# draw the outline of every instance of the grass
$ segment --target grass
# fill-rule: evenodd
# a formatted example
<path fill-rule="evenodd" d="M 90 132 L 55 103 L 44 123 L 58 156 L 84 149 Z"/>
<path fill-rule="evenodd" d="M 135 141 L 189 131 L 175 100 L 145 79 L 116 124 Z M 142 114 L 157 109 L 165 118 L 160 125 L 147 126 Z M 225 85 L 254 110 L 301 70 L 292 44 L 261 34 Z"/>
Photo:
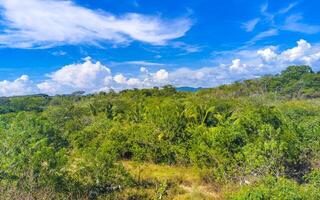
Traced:
<path fill-rule="evenodd" d="M 132 175 L 137 178 L 139 178 L 139 175 L 142 180 L 151 179 L 153 179 L 161 182 L 171 180 L 175 180 L 175 182 L 179 182 L 182 181 L 186 183 L 200 183 L 201 181 L 200 174 L 197 172 L 198 170 L 191 168 L 176 166 L 162 165 L 158 165 L 150 163 L 141 163 L 130 161 L 124 161 L 122 162 L 124 166 L 130 173 Z"/>
<path fill-rule="evenodd" d="M 221 196 L 219 187 L 214 184 L 205 183 L 202 179 L 199 170 L 191 167 L 176 166 L 162 165 L 158 165 L 151 163 L 142 163 L 130 161 L 123 161 L 122 164 L 130 174 L 134 177 L 136 181 L 141 183 L 145 182 L 166 183 L 170 183 L 170 187 L 166 192 L 166 199 L 181 200 L 200 200 L 219 199 L 223 199 Z M 156 189 L 160 186 L 156 185 Z"/>

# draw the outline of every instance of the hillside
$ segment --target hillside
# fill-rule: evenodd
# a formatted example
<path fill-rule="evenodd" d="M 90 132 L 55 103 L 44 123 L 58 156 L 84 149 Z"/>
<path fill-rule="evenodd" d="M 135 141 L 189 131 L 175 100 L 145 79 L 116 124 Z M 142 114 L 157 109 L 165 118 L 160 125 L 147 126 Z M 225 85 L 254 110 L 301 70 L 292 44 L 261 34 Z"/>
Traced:
<path fill-rule="evenodd" d="M 224 85 L 217 88 L 209 89 L 206 92 L 212 93 L 213 95 L 222 96 L 230 96 L 234 97 L 245 96 L 261 95 L 268 94 L 276 94 L 285 98 L 316 98 L 320 97 L 320 72 L 316 73 L 308 66 L 289 66 L 286 70 L 279 74 L 274 76 L 265 76 L 258 79 L 251 80 L 247 80 L 240 82 L 234 83 L 230 85 Z"/>
<path fill-rule="evenodd" d="M 42 95 L 0 98 L 0 185 L 1 199 L 196 199 L 320 199 L 320 75 L 307 66 L 291 66 L 280 74 L 273 76 L 266 76 L 253 80 L 247 80 L 215 88 L 192 91 L 179 91 L 171 86 L 157 88 L 93 94 L 85 95 L 76 92 L 72 95 L 56 96 Z"/>

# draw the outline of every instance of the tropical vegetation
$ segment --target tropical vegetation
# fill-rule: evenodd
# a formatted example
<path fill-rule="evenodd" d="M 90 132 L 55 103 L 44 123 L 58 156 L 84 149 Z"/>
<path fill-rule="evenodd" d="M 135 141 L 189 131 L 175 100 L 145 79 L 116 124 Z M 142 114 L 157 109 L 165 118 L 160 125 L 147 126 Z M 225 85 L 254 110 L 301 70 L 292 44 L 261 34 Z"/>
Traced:
<path fill-rule="evenodd" d="M 103 92 L 92 94 L 85 94 L 78 92 L 68 95 L 49 96 L 44 94 L 18 97 L 0 98 L 0 199 L 242 199 L 320 199 L 320 75 L 307 66 L 290 66 L 280 74 L 242 81 L 209 89 L 202 89 L 196 92 L 178 92 L 172 85 L 158 88 Z"/>

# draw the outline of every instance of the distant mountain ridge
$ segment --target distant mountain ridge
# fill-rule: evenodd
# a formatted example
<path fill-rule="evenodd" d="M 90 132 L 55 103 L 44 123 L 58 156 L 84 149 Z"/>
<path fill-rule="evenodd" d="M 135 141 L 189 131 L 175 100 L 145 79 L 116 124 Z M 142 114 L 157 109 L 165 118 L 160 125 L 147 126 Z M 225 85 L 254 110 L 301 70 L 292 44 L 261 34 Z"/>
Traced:
<path fill-rule="evenodd" d="M 199 88 L 191 87 L 177 87 L 176 90 L 180 92 L 196 92 L 200 90 L 205 89 L 200 87 Z"/>

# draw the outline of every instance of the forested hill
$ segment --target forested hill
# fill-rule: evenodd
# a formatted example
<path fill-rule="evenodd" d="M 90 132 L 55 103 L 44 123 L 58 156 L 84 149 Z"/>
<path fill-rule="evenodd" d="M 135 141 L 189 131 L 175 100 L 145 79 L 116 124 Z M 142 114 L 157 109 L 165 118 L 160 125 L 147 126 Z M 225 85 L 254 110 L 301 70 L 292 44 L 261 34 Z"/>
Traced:
<path fill-rule="evenodd" d="M 320 199 L 320 92 L 320 73 L 314 73 L 308 66 L 292 66 L 276 76 L 267 76 L 210 89 L 203 89 L 196 92 L 178 92 L 172 85 L 161 88 L 125 90 L 118 93 L 114 92 L 83 95 L 81 91 L 70 95 L 53 96 L 39 95 L 20 97 L 0 98 L 0 199 L 156 199 L 235 199 L 239 200 L 252 199 Z"/>
<path fill-rule="evenodd" d="M 286 98 L 315 98 L 320 97 L 320 72 L 316 73 L 308 66 L 290 66 L 284 71 L 277 75 L 264 76 L 264 77 L 252 80 L 247 80 L 240 82 L 234 83 L 230 85 L 224 85 L 217 88 L 209 89 L 212 94 L 218 96 L 230 96 L 234 97 L 256 95 L 260 95 L 270 93 L 278 94 Z"/>

